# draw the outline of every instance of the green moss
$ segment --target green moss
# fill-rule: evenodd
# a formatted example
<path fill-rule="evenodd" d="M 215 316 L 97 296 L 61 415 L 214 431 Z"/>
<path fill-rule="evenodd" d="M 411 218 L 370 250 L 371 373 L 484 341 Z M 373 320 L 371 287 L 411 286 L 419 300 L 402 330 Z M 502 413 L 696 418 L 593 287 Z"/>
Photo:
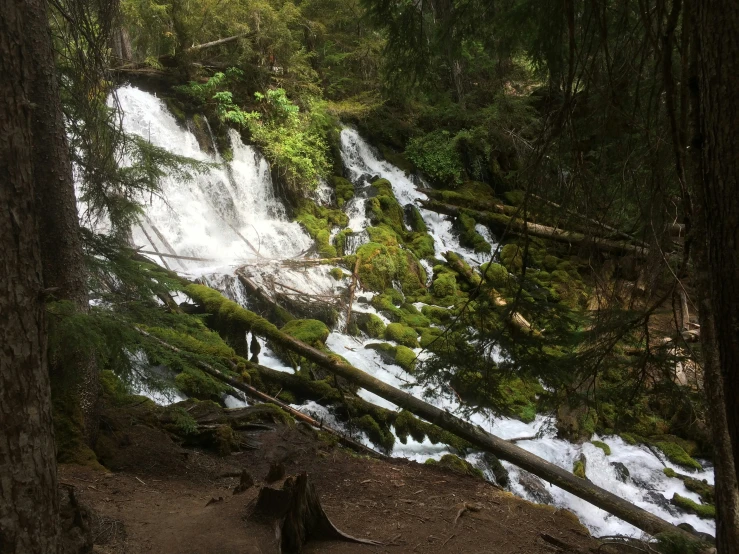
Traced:
<path fill-rule="evenodd" d="M 335 237 L 334 242 L 338 255 L 346 255 L 346 241 L 348 236 L 354 234 L 351 228 L 347 228 L 340 231 Z"/>
<path fill-rule="evenodd" d="M 598 448 L 599 448 L 603 450 L 606 456 L 608 456 L 611 454 L 611 450 L 608 444 L 605 443 L 601 441 L 594 440 L 591 443 Z"/>
<path fill-rule="evenodd" d="M 686 475 L 679 474 L 670 468 L 664 468 L 663 471 L 666 476 L 670 478 L 676 478 L 682 480 L 687 489 L 697 494 L 701 497 L 701 501 L 705 504 L 715 504 L 715 487 L 708 484 L 706 480 L 698 480 Z"/>
<path fill-rule="evenodd" d="M 354 187 L 352 183 L 342 177 L 334 175 L 330 179 L 334 189 L 338 206 L 341 208 L 347 202 L 354 197 Z"/>
<path fill-rule="evenodd" d="M 386 326 L 382 319 L 376 315 L 371 313 L 357 313 L 355 316 L 358 327 L 370 337 L 373 338 L 380 338 L 384 337 Z"/>
<path fill-rule="evenodd" d="M 510 280 L 510 276 L 508 270 L 502 265 L 495 263 L 485 263 L 481 265 L 480 269 L 483 279 L 492 286 L 500 290 L 504 290 L 507 286 Z"/>
<path fill-rule="evenodd" d="M 426 460 L 425 465 L 432 465 L 445 468 L 459 474 L 482 478 L 484 477 L 482 471 L 466 461 L 453 454 L 444 454 L 441 459 L 437 461 L 430 458 Z"/>
<path fill-rule="evenodd" d="M 457 290 L 456 277 L 452 274 L 448 273 L 444 273 L 435 278 L 432 284 L 432 290 L 435 296 L 442 298 L 455 294 Z"/>
<path fill-rule="evenodd" d="M 662 441 L 655 444 L 665 455 L 667 459 L 676 464 L 689 469 L 694 469 L 701 470 L 703 469 L 699 462 L 694 459 L 681 447 L 677 444 L 669 442 Z"/>
<path fill-rule="evenodd" d="M 518 377 L 505 379 L 499 388 L 502 400 L 502 409 L 506 414 L 517 418 L 524 422 L 529 423 L 535 419 L 537 398 L 544 390 L 540 383 L 534 380 L 525 380 Z"/>
<path fill-rule="evenodd" d="M 657 542 L 656 549 L 661 554 L 700 554 L 705 551 L 705 544 L 696 538 L 695 540 L 688 537 L 683 533 L 661 533 L 655 536 Z"/>
<path fill-rule="evenodd" d="M 402 345 L 414 348 L 418 346 L 417 338 L 417 334 L 415 330 L 400 323 L 392 323 L 385 329 L 385 338 L 396 342 Z"/>
<path fill-rule="evenodd" d="M 515 243 L 506 244 L 501 250 L 499 256 L 503 266 L 513 273 L 518 273 L 522 270 L 523 264 L 523 249 Z"/>
<path fill-rule="evenodd" d="M 472 249 L 478 253 L 491 253 L 491 245 L 476 231 L 476 221 L 470 216 L 462 212 L 455 222 L 455 226 L 459 233 L 460 239 L 460 244 Z"/>
<path fill-rule="evenodd" d="M 364 289 L 380 292 L 392 287 L 393 281 L 399 281 L 404 294 L 416 294 L 425 290 L 425 273 L 412 252 L 402 249 L 398 246 L 371 242 L 361 246 L 357 252 L 360 262 L 358 270 L 358 276 Z M 390 235 L 384 234 L 385 239 Z"/>
<path fill-rule="evenodd" d="M 431 347 L 433 351 L 434 345 L 438 343 L 437 339 L 442 336 L 444 330 L 434 327 L 430 327 L 421 330 L 421 334 L 419 342 L 422 348 L 427 348 Z"/>
<path fill-rule="evenodd" d="M 526 193 L 521 190 L 513 190 L 504 193 L 504 198 L 506 202 L 512 205 L 517 206 L 522 204 L 525 198 Z"/>
<path fill-rule="evenodd" d="M 672 499 L 672 503 L 676 506 L 688 512 L 693 513 L 704 519 L 715 519 L 716 515 L 716 509 L 714 505 L 708 504 L 699 504 L 688 498 L 678 495 L 680 494 L 675 493 Z"/>
<path fill-rule="evenodd" d="M 442 324 L 450 321 L 453 315 L 453 312 L 447 308 L 444 308 L 432 305 L 424 305 L 421 310 L 422 314 L 428 318 L 432 322 L 436 324 Z"/>
<path fill-rule="evenodd" d="M 419 259 L 433 257 L 435 250 L 434 241 L 432 237 L 425 233 L 414 233 L 407 242 L 407 246 L 414 254 Z"/>
<path fill-rule="evenodd" d="M 587 461 L 584 455 L 581 454 L 579 458 L 574 462 L 573 467 L 573 474 L 577 477 L 582 479 L 586 479 L 586 463 Z"/>
<path fill-rule="evenodd" d="M 335 257 L 337 254 L 336 248 L 330 244 L 330 231 L 334 226 L 345 227 L 348 223 L 348 216 L 340 210 L 336 210 L 322 206 L 318 206 L 315 202 L 308 200 L 304 200 L 296 211 L 296 221 L 302 224 L 308 233 L 315 241 L 319 254 L 323 257 Z"/>
<path fill-rule="evenodd" d="M 335 267 L 337 268 L 332 268 L 329 273 L 336 281 L 340 281 L 346 277 L 347 276 L 341 268 Z"/>
<path fill-rule="evenodd" d="M 372 182 L 371 185 L 377 190 L 378 194 L 383 195 L 394 197 L 394 195 L 391 183 L 387 179 L 381 178 Z"/>
<path fill-rule="evenodd" d="M 427 227 L 417 207 L 411 204 L 406 208 L 408 215 L 409 225 L 414 232 L 419 233 L 427 233 Z"/>
<path fill-rule="evenodd" d="M 328 328 L 322 321 L 311 319 L 293 320 L 287 323 L 281 330 L 283 332 L 307 344 L 315 346 L 323 346 L 330 333 Z"/>
<path fill-rule="evenodd" d="M 196 368 L 192 367 L 185 367 L 175 378 L 175 384 L 177 388 L 187 396 L 203 400 L 219 400 L 223 393 L 229 390 L 223 384 Z"/>
<path fill-rule="evenodd" d="M 113 405 L 119 405 L 125 402 L 126 399 L 130 397 L 126 388 L 122 381 L 117 377 L 113 371 L 107 370 L 99 372 L 99 380 L 102 394 L 107 401 Z"/>
<path fill-rule="evenodd" d="M 376 243 L 394 247 L 398 246 L 399 243 L 398 236 L 393 229 L 385 225 L 378 225 L 380 226 L 368 227 L 366 230 L 370 238 L 370 241 Z"/>
<path fill-rule="evenodd" d="M 356 427 L 365 432 L 372 443 L 382 448 L 386 451 L 391 451 L 394 445 L 395 439 L 394 435 L 387 429 L 383 429 L 371 415 L 367 414 L 359 418 L 353 419 L 352 422 Z"/>
<path fill-rule="evenodd" d="M 409 435 L 417 442 L 423 442 L 426 436 L 424 425 L 421 421 L 408 411 L 402 410 L 395 419 L 394 426 L 395 432 L 402 444 L 406 444 Z"/>
<path fill-rule="evenodd" d="M 402 368 L 411 373 L 415 368 L 416 364 L 416 355 L 414 351 L 407 347 L 402 345 L 398 345 L 395 351 L 395 360 L 398 365 Z"/>
<path fill-rule="evenodd" d="M 620 435 L 623 440 L 628 444 L 632 445 L 643 444 L 647 442 L 644 438 L 638 435 L 632 433 L 626 432 L 622 432 Z"/>
<path fill-rule="evenodd" d="M 53 392 L 52 399 L 52 415 L 58 462 L 86 466 L 101 470 L 105 469 L 98 462 L 96 454 L 85 442 L 83 416 L 77 396 L 70 392 L 60 392 L 58 387 L 52 387 Z"/>
<path fill-rule="evenodd" d="M 297 404 L 297 400 L 295 395 L 289 391 L 284 390 L 280 392 L 276 398 L 287 404 Z"/>

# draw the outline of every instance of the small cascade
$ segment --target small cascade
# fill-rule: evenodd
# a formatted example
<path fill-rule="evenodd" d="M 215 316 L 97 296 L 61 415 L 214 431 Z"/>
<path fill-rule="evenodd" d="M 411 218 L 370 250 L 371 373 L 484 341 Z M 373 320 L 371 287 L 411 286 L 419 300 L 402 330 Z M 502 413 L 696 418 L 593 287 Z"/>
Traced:
<path fill-rule="evenodd" d="M 183 261 L 184 267 L 233 300 L 247 307 L 251 303 L 232 271 L 247 262 L 245 270 L 258 287 L 277 293 L 322 297 L 341 294 L 347 286 L 330 277 L 331 266 L 310 264 L 301 267 L 278 263 L 309 250 L 314 243 L 298 224 L 288 220 L 285 208 L 275 194 L 269 165 L 254 147 L 244 144 L 238 132 L 228 132 L 234 159 L 226 162 L 219 155 L 202 152 L 193 134 L 180 126 L 157 97 L 132 87 L 122 87 L 117 93 L 125 112 L 124 127 L 127 132 L 134 133 L 174 153 L 215 164 L 208 171 L 187 182 L 170 176 L 163 183 L 163 198 L 146 199 L 144 230 L 134 230 L 134 240 L 137 245 L 205 259 L 210 261 Z M 645 447 L 626 444 L 617 436 L 600 437 L 612 450 L 610 457 L 590 443 L 578 445 L 556 438 L 544 415 L 530 423 L 473 413 L 467 420 L 503 438 L 534 437 L 517 445 L 568 470 L 582 453 L 587 457 L 587 477 L 595 483 L 674 523 L 688 522 L 698 531 L 716 533 L 713 523 L 694 516 L 670 511 L 669 500 L 673 493 L 698 500 L 679 480 L 667 478 L 662 469 L 675 466 Z M 409 175 L 385 161 L 354 129 L 346 128 L 341 131 L 341 155 L 349 177 L 357 194 L 344 206 L 353 234 L 347 236 L 346 249 L 351 252 L 369 239 L 365 230 L 369 225 L 365 209 L 369 182 L 375 177 L 388 178 L 400 205 L 414 204 L 427 197 L 417 189 L 429 186 L 423 180 Z M 339 331 L 344 328 L 340 320 L 325 345 L 360 369 L 395 387 L 404 387 L 411 394 L 425 399 L 425 388 L 407 385 L 414 383 L 413 376 L 385 360 L 374 350 L 363 348 L 373 340 L 354 338 Z M 558 488 L 540 483 L 548 502 L 574 511 L 595 535 L 641 535 L 637 529 Z M 480 255 L 460 245 L 450 218 L 423 209 L 419 210 L 434 240 L 437 257 L 451 249 L 475 265 L 489 260 L 490 255 Z M 422 462 L 429 458 L 439 459 L 448 449 L 443 445 L 409 440 L 405 445 L 398 440 L 393 454 Z M 541 500 L 527 484 L 531 477 L 507 463 L 511 478 L 511 490 L 524 498 Z M 280 371 L 293 372 L 261 339 L 259 363 Z M 431 401 L 438 407 L 459 414 L 461 407 L 454 392 L 441 390 Z M 352 309 L 356 312 L 371 312 L 388 321 L 368 303 L 373 293 L 358 290 Z M 320 414 L 321 418 L 340 427 L 327 409 L 313 402 L 296 408 Z M 313 195 L 318 203 L 331 202 L 331 188 L 322 183 Z M 396 406 L 363 389 L 359 396 L 387 409 Z M 691 476 L 713 483 L 713 470 L 708 468 Z M 497 241 L 483 225 L 476 228 L 495 249 Z M 631 475 L 623 481 L 615 465 L 621 463 Z M 473 463 L 483 463 L 481 453 L 472 453 L 467 459 Z M 235 396 L 226 400 L 232 405 L 239 405 L 244 400 Z M 421 261 L 430 276 L 432 267 L 425 261 Z"/>

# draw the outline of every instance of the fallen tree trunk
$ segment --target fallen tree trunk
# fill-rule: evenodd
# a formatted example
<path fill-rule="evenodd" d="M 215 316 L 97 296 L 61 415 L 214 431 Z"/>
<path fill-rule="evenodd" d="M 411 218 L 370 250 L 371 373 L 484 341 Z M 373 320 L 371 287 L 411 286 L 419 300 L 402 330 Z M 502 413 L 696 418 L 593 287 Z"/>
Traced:
<path fill-rule="evenodd" d="M 521 220 L 501 213 L 497 214 L 458 207 L 453 205 L 435 201 L 426 201 L 422 200 L 421 203 L 424 208 L 439 213 L 457 217 L 463 212 L 468 214 L 478 222 L 494 227 L 499 231 L 508 230 L 514 232 L 570 244 L 583 245 L 591 245 L 601 250 L 621 254 L 631 254 L 641 258 L 646 258 L 649 254 L 649 249 L 627 242 L 588 236 L 582 233 L 567 231 Z"/>
<path fill-rule="evenodd" d="M 191 285 L 185 288 L 185 292 L 212 313 L 228 319 L 249 321 L 253 332 L 276 342 L 339 376 L 456 435 L 482 450 L 490 452 L 502 459 L 510 462 L 618 517 L 652 535 L 669 532 L 692 538 L 690 534 L 653 514 L 549 462 L 503 439 L 488 433 L 449 413 L 388 384 L 360 370 L 283 333 L 270 323 L 221 296 L 218 292 L 201 285 Z"/>
<path fill-rule="evenodd" d="M 188 53 L 193 53 L 202 50 L 214 47 L 234 41 L 254 34 L 250 32 L 246 32 L 240 34 L 220 39 L 213 41 L 192 46 L 185 51 Z"/>
<path fill-rule="evenodd" d="M 379 458 L 384 458 L 384 455 L 347 437 L 340 432 L 291 407 L 287 404 L 262 392 L 250 385 L 229 377 L 209 364 L 196 360 L 195 362 L 199 369 L 236 389 L 241 391 L 258 400 L 278 406 L 298 420 L 320 429 L 336 437 L 340 443 L 362 454 L 368 455 Z M 187 355 L 188 353 L 135 326 L 137 332 L 176 353 Z"/>

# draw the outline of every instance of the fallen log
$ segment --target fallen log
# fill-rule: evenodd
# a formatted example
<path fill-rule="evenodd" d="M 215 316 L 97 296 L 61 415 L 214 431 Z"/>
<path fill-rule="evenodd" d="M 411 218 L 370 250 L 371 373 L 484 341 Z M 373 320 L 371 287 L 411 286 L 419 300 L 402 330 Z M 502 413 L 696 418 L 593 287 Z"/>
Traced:
<path fill-rule="evenodd" d="M 520 219 L 499 213 L 492 213 L 463 208 L 441 202 L 421 200 L 421 205 L 426 209 L 450 216 L 458 217 L 463 212 L 468 214 L 479 223 L 486 224 L 500 231 L 508 230 L 513 232 L 575 245 L 591 245 L 604 251 L 622 254 L 631 254 L 641 258 L 646 258 L 649 254 L 649 249 L 638 245 L 623 241 L 618 241 L 590 236 L 577 232 L 573 232 L 524 221 Z"/>
<path fill-rule="evenodd" d="M 195 45 L 185 50 L 187 53 L 191 53 L 225 44 L 254 34 L 255 33 L 249 32 L 245 32 L 232 36 L 196 45 Z"/>
<path fill-rule="evenodd" d="M 276 342 L 341 377 L 454 434 L 475 446 L 513 464 L 618 517 L 651 535 L 668 532 L 692 538 L 688 533 L 657 516 L 604 489 L 574 475 L 569 471 L 559 467 L 507 441 L 489 433 L 443 410 L 386 383 L 358 369 L 281 332 L 273 325 L 224 297 L 214 290 L 204 286 L 191 284 L 185 288 L 185 293 L 202 305 L 211 313 L 229 320 L 248 321 L 253 332 Z"/>

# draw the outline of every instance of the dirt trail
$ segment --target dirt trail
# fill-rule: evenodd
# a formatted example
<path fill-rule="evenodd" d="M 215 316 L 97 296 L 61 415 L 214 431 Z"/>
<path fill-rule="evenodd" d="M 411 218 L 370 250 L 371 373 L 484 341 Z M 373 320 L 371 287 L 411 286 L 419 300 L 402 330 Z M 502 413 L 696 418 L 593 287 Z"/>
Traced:
<path fill-rule="evenodd" d="M 290 476 L 306 470 L 316 487 L 327 514 L 340 529 L 352 535 L 381 541 L 384 545 L 377 547 L 329 541 L 309 541 L 305 553 L 413 552 L 518 553 L 587 552 L 599 546 L 571 513 L 526 502 L 480 479 L 404 460 L 378 460 L 362 457 L 317 439 L 316 433 L 301 426 L 274 425 L 272 430 L 248 434 L 250 440 L 259 443 L 256 449 L 223 456 L 179 446 L 162 429 L 140 424 L 122 428 L 119 420 L 103 461 L 112 471 L 107 473 L 81 466 L 61 466 L 60 481 L 75 488 L 77 498 L 92 509 L 92 528 L 98 553 L 119 554 L 157 553 L 161 554 L 250 553 L 267 554 L 277 552 L 273 529 L 249 518 L 259 488 L 272 462 L 280 461 Z M 240 495 L 233 495 L 242 468 L 250 472 L 258 484 Z M 542 539 L 543 533 L 574 547 L 569 550 L 554 547 Z M 458 512 L 465 502 L 479 505 L 480 511 L 467 511 L 455 522 Z"/>

